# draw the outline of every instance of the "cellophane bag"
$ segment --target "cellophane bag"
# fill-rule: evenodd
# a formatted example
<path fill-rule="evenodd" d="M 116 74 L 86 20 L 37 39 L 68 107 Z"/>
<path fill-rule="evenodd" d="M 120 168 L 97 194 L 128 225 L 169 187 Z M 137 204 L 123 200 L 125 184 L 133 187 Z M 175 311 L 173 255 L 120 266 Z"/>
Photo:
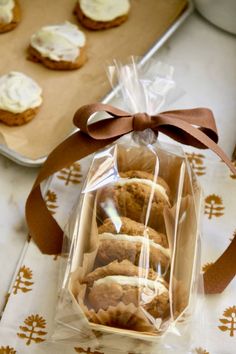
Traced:
<path fill-rule="evenodd" d="M 202 191 L 180 146 L 159 142 L 153 131 L 148 129 L 141 132 L 134 132 L 99 151 L 91 157 L 91 165 L 79 199 L 75 206 L 65 233 L 65 240 L 63 248 L 60 295 L 58 301 L 55 331 L 51 339 L 58 341 L 72 342 L 92 348 L 104 353 L 189 353 L 196 330 L 196 324 L 201 325 L 196 319 L 196 314 L 199 310 L 197 293 L 201 292 L 200 259 L 200 228 Z M 172 67 L 158 63 L 154 72 L 147 72 L 143 77 L 134 61 L 130 64 L 122 66 L 116 62 L 109 69 L 111 82 L 118 82 L 124 105 L 132 112 L 146 112 L 151 115 L 159 112 L 169 92 L 174 86 Z"/>

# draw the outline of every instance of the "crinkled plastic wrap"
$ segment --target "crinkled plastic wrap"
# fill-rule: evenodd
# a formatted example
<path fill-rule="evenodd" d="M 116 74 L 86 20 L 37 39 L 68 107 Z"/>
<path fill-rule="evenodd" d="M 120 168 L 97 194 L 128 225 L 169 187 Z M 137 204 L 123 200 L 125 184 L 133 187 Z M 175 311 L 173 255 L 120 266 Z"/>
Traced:
<path fill-rule="evenodd" d="M 151 353 L 188 352 L 193 330 L 194 315 L 197 307 L 196 296 L 199 289 L 199 221 L 201 213 L 201 189 L 189 166 L 181 146 L 159 143 L 153 131 L 134 132 L 129 138 L 122 139 L 95 154 L 92 159 L 86 182 L 67 229 L 64 250 L 68 257 L 63 260 L 66 264 L 63 277 L 56 319 L 57 323 L 53 339 L 73 342 L 93 348 L 103 348 L 104 352 L 139 353 Z M 126 101 L 132 111 L 145 111 L 153 113 L 158 111 L 169 89 L 173 86 L 172 69 L 159 64 L 157 71 L 164 71 L 164 75 L 143 82 L 137 76 L 137 66 L 113 67 L 118 77 L 124 97 L 130 97 Z M 153 104 L 159 100 L 159 105 Z"/>

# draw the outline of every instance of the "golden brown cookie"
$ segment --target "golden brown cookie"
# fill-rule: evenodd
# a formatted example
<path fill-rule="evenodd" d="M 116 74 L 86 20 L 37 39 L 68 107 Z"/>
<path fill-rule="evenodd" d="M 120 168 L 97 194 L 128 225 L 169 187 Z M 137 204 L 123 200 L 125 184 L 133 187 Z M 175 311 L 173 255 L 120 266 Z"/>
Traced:
<path fill-rule="evenodd" d="M 145 171 L 130 170 L 130 171 L 125 172 L 121 172 L 119 173 L 120 177 L 127 178 L 142 178 L 147 179 L 153 181 L 154 179 L 154 178 L 153 174 Z M 170 196 L 170 189 L 168 185 L 164 179 L 158 176 L 156 182 L 162 186 L 163 186 L 166 191 L 167 195 Z"/>
<path fill-rule="evenodd" d="M 170 252 L 167 248 L 167 240 L 166 235 L 159 233 L 152 229 L 130 219 L 122 216 L 121 218 L 107 219 L 104 222 L 98 229 L 99 242 L 99 246 L 96 260 L 99 265 L 105 265 L 115 260 L 121 261 L 126 259 L 136 265 L 140 265 L 148 260 L 150 267 L 164 275 L 169 267 L 170 257 Z"/>
<path fill-rule="evenodd" d="M 4 33 L 12 30 L 17 26 L 21 19 L 21 11 L 20 6 L 18 0 L 14 0 L 14 7 L 12 11 L 13 17 L 11 21 L 12 22 L 6 23 L 0 21 L 0 33 Z"/>
<path fill-rule="evenodd" d="M 55 70 L 74 70 L 80 68 L 85 62 L 87 58 L 86 53 L 86 38 L 84 33 L 75 25 L 69 22 L 66 22 L 61 24 L 55 25 L 45 26 L 41 28 L 31 36 L 30 43 L 28 50 L 28 59 L 32 61 L 41 63 L 47 68 Z"/>
<path fill-rule="evenodd" d="M 135 236 L 142 235 L 146 232 L 148 233 L 149 238 L 153 240 L 156 243 L 161 245 L 166 248 L 168 247 L 168 243 L 166 235 L 162 233 L 160 233 L 150 227 L 147 227 L 143 224 L 137 222 L 126 217 L 117 217 L 117 219 L 113 219 L 109 218 L 105 219 L 103 223 L 98 229 L 98 233 L 100 234 L 106 232 L 126 234 Z"/>
<path fill-rule="evenodd" d="M 33 119 L 36 115 L 39 109 L 40 108 L 31 108 L 33 109 L 29 109 L 21 113 L 13 113 L 8 111 L 2 110 L 0 110 L 0 122 L 1 122 L 9 126 L 18 126 L 23 125 L 27 123 Z"/>
<path fill-rule="evenodd" d="M 42 90 L 40 86 L 31 78 L 24 74 L 20 72 L 13 72 L 13 71 L 0 77 L 0 122 L 10 126 L 19 126 L 24 124 L 28 122 L 34 118 L 38 111 L 42 103 Z"/>
<path fill-rule="evenodd" d="M 98 191 L 98 211 L 97 215 L 100 222 L 110 216 L 111 209 L 113 209 L 115 214 L 119 216 L 125 216 L 140 223 L 145 224 L 161 231 L 165 229 L 163 215 L 164 208 L 170 207 L 170 203 L 168 195 L 168 190 L 163 185 L 163 179 L 158 179 L 155 183 L 147 177 L 146 172 L 140 171 L 138 175 L 136 170 L 135 172 L 137 177 L 133 178 L 128 176 L 132 175 L 133 171 L 129 171 L 125 173 L 121 173 L 121 177 L 114 184 L 110 184 Z"/>
<path fill-rule="evenodd" d="M 64 61 L 63 60 L 57 61 L 52 60 L 48 58 L 44 57 L 35 49 L 31 46 L 29 46 L 28 49 L 28 54 L 27 59 L 37 63 L 41 63 L 46 67 L 53 70 L 73 70 L 78 69 L 82 66 L 83 66 L 87 59 L 86 50 L 86 48 L 84 47 L 80 49 L 80 54 L 76 59 L 74 62 Z"/>
<path fill-rule="evenodd" d="M 121 262 L 114 262 L 104 267 L 96 269 L 95 271 L 87 275 L 84 281 L 89 284 L 88 299 L 91 307 L 96 311 L 100 309 L 106 310 L 111 306 L 116 306 L 120 303 L 124 303 L 126 305 L 133 304 L 137 307 L 141 306 L 155 318 L 165 318 L 169 312 L 169 305 L 168 284 L 163 279 L 159 278 L 155 272 L 149 273 L 147 278 L 141 277 L 146 275 L 145 270 L 133 265 L 127 261 Z"/>
<path fill-rule="evenodd" d="M 135 266 L 131 262 L 127 260 L 123 260 L 122 262 L 115 261 L 103 267 L 99 267 L 97 268 L 92 272 L 88 274 L 84 277 L 83 282 L 84 283 L 88 284 L 90 288 L 96 280 L 100 279 L 109 275 L 120 275 L 120 274 L 128 276 L 137 276 L 139 273 L 139 267 Z M 157 276 L 156 272 L 151 269 L 149 269 L 148 274 L 148 278 L 154 280 Z"/>
<path fill-rule="evenodd" d="M 78 0 L 77 2 L 74 11 L 74 13 L 77 17 L 78 21 L 86 28 L 92 30 L 103 30 L 108 29 L 119 26 L 123 23 L 128 19 L 128 14 L 123 15 L 116 18 L 110 21 L 96 21 L 86 16 L 81 9 L 79 2 Z"/>

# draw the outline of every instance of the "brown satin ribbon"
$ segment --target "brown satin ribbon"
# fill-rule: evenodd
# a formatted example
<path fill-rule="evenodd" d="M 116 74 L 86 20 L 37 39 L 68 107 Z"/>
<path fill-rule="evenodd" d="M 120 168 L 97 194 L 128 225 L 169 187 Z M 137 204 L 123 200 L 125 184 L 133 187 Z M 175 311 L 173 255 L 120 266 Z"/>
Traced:
<path fill-rule="evenodd" d="M 217 154 L 228 166 L 235 175 L 236 170 L 226 155 L 217 144 L 218 138 L 217 131 L 213 114 L 209 109 L 201 108 L 163 112 L 154 116 L 150 116 L 145 113 L 132 114 L 105 104 L 96 103 L 81 107 L 76 113 L 74 117 L 74 123 L 80 130 L 72 135 L 59 145 L 48 157 L 41 169 L 26 203 L 26 218 L 31 236 L 42 252 L 48 254 L 57 254 L 61 252 L 63 237 L 63 232 L 47 208 L 41 192 L 40 184 L 50 176 L 64 168 L 113 142 L 123 135 L 133 131 L 141 131 L 150 127 L 157 134 L 161 132 L 177 141 L 186 145 L 190 145 L 199 148 L 209 148 Z M 234 238 L 228 248 L 216 262 L 206 272 L 204 276 L 205 289 L 207 293 L 218 293 L 223 291 L 236 274 L 236 263 L 235 259 L 236 251 L 236 238 Z M 88 121 L 91 115 L 100 111 L 107 112 L 110 116 L 98 122 L 88 125 Z"/>

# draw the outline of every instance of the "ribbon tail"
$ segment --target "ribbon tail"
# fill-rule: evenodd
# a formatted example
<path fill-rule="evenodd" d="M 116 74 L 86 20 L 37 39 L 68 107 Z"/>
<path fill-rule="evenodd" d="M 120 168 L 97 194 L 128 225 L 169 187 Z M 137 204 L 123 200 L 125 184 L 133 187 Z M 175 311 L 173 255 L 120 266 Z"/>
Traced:
<path fill-rule="evenodd" d="M 48 254 L 59 254 L 61 251 L 63 240 L 63 232 L 62 230 L 56 221 L 52 216 L 47 208 L 46 204 L 44 200 L 41 192 L 40 185 L 36 185 L 32 190 L 26 202 L 26 220 L 30 231 L 30 235 L 33 239 L 36 244 L 43 253 Z"/>
<path fill-rule="evenodd" d="M 55 173 L 79 160 L 104 147 L 116 139 L 99 140 L 95 140 L 80 132 L 77 132 L 69 137 L 63 142 L 50 154 L 42 167 L 33 187 L 26 202 L 25 211 L 27 224 L 30 231 L 30 235 L 43 253 L 48 254 L 59 254 L 61 251 L 63 240 L 63 231 L 58 224 L 49 211 L 47 207 L 41 191 L 40 183 Z"/>
<path fill-rule="evenodd" d="M 207 136 L 203 133 L 201 131 L 201 134 L 205 135 L 206 145 L 208 147 L 219 156 L 232 172 L 235 176 L 236 174 L 236 169 L 228 157 L 220 147 L 213 141 Z"/>
<path fill-rule="evenodd" d="M 225 289 L 235 276 L 236 272 L 236 262 L 235 258 L 236 254 L 236 236 L 234 238 L 228 247 L 222 255 L 218 259 L 204 274 L 204 287 L 206 294 L 210 294 L 221 293 Z"/>

